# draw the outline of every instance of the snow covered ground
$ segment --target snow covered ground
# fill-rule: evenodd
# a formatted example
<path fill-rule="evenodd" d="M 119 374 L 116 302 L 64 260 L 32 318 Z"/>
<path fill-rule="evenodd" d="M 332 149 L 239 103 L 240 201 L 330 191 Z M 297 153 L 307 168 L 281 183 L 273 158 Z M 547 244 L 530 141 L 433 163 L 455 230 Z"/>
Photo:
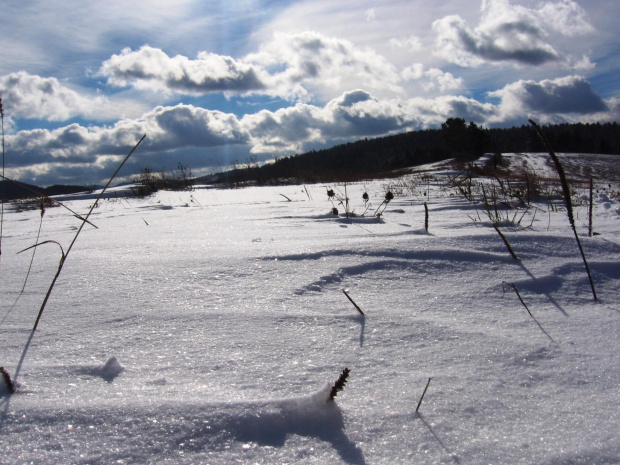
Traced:
<path fill-rule="evenodd" d="M 361 193 L 368 192 L 374 211 L 384 198 L 387 181 L 371 181 L 346 186 L 357 217 L 332 216 L 326 187 L 344 195 L 344 185 L 257 187 L 233 190 L 198 189 L 192 192 L 161 192 L 147 199 L 108 197 L 90 217 L 98 229 L 86 226 L 70 253 L 19 372 L 17 394 L 0 398 L 0 463 L 327 464 L 620 464 L 620 203 L 611 193 L 619 191 L 618 178 L 597 180 L 593 220 L 597 236 L 587 237 L 587 205 L 575 206 L 578 229 L 600 300 L 595 302 L 565 211 L 550 211 L 544 199 L 526 212 L 519 226 L 503 222 L 502 230 L 520 260 L 513 260 L 479 202 L 469 202 L 446 184 L 449 174 L 436 170 L 434 178 L 390 202 L 381 219 L 358 215 L 365 209 Z M 38 247 L 25 290 L 21 293 L 34 249 L 16 254 L 35 243 L 42 214 L 38 211 L 5 210 L 0 271 L 0 364 L 14 375 L 44 295 L 56 271 L 61 251 L 55 242 Z M 67 248 L 81 223 L 66 210 L 54 207 L 45 211 L 39 241 L 52 240 Z M 591 156 L 583 166 L 603 176 L 620 158 Z M 330 403 L 328 389 L 346 366 L 352 371 L 345 389 Z M 64 203 L 83 215 L 94 200 L 77 196 Z M 530 167 L 545 169 L 544 155 L 527 155 Z M 344 288 L 367 315 L 360 315 L 342 292 Z M 418 414 L 415 409 L 429 378 L 433 377 Z M 424 228 L 424 200 L 429 207 L 429 231 Z M 514 284 L 533 316 L 529 314 L 508 282 Z"/>

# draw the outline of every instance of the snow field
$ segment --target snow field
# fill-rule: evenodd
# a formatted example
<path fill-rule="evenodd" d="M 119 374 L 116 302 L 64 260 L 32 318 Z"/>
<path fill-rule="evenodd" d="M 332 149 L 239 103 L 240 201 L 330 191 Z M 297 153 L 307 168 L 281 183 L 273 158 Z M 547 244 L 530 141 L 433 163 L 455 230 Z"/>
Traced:
<path fill-rule="evenodd" d="M 85 228 L 70 255 L 27 354 L 16 395 L 1 398 L 0 463 L 430 463 L 597 464 L 620 463 L 619 412 L 620 352 L 617 297 L 620 286 L 619 202 L 602 193 L 596 197 L 594 224 L 601 236 L 584 237 L 587 207 L 576 207 L 577 223 L 601 301 L 594 303 L 579 253 L 564 212 L 537 214 L 531 228 L 502 227 L 520 261 L 513 260 L 489 221 L 471 221 L 482 209 L 434 185 L 428 199 L 418 196 L 398 197 L 389 204 L 382 219 L 332 217 L 325 185 L 293 186 L 159 193 L 150 198 L 104 201 L 91 219 L 99 229 Z M 39 247 L 25 292 L 11 311 L 23 283 L 31 252 L 14 253 L 35 243 L 40 212 L 7 212 L 4 227 L 1 302 L 2 364 L 13 374 L 60 256 L 56 244 Z M 55 207 L 45 212 L 41 238 L 68 244 L 80 223 L 65 211 Z M 356 211 L 363 211 L 362 192 L 367 189 L 376 207 L 384 197 L 383 181 L 371 181 L 346 187 Z M 335 380 L 344 367 L 352 369 L 347 386 L 334 402 L 325 402 L 327 384 Z M 84 212 L 93 200 L 76 198 L 67 202 L 75 211 Z M 515 293 L 504 281 L 515 284 L 536 320 L 530 317 Z M 344 287 L 367 315 L 362 318 L 341 291 Z M 414 409 L 430 376 L 432 381 L 418 415 Z M 423 229 L 425 199 L 431 212 L 429 233 Z"/>

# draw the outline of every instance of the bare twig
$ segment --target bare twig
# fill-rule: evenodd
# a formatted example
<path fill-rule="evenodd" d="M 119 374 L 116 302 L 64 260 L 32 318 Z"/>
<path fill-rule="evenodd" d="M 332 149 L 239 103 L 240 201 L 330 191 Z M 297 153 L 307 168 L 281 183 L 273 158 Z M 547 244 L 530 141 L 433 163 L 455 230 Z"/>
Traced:
<path fill-rule="evenodd" d="M 429 386 L 431 381 L 434 378 L 430 377 L 429 377 L 428 381 L 424 390 L 420 398 L 416 408 L 416 412 L 418 412 Z"/>
<path fill-rule="evenodd" d="M 362 316 L 365 316 L 365 314 L 361 309 L 354 301 L 350 296 L 345 289 L 342 289 L 342 290 L 345 295 L 354 306 L 357 310 Z"/>
<path fill-rule="evenodd" d="M 522 304 L 532 318 L 534 318 L 531 312 L 528 307 L 525 303 L 520 294 L 515 284 L 504 281 L 503 282 L 502 284 L 512 287 L 519 299 Z"/>

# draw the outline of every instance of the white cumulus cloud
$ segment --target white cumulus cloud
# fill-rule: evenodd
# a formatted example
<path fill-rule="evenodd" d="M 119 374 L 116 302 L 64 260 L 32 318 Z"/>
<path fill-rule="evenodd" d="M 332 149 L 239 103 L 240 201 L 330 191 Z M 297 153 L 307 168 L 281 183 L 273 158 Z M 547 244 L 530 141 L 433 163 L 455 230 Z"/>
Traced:
<path fill-rule="evenodd" d="M 109 84 L 116 86 L 132 86 L 136 88 L 193 95 L 200 95 L 213 92 L 247 93 L 263 90 L 266 86 L 262 70 L 232 58 L 211 53 L 200 52 L 195 60 L 181 55 L 170 57 L 160 49 L 144 46 L 134 52 L 127 47 L 119 55 L 114 55 L 102 64 L 99 74 L 106 77 Z"/>
<path fill-rule="evenodd" d="M 431 68 L 425 71 L 424 69 L 424 65 L 417 63 L 404 69 L 401 73 L 402 78 L 406 80 L 424 80 L 423 88 L 427 91 L 434 90 L 438 90 L 442 93 L 458 90 L 463 88 L 464 82 L 462 78 L 457 78 L 452 74 L 448 72 L 445 72 L 437 68 Z"/>
<path fill-rule="evenodd" d="M 160 49 L 144 46 L 135 51 L 127 48 L 103 63 L 98 74 L 105 77 L 109 85 L 188 95 L 202 95 L 210 93 L 240 94 L 244 95 L 259 94 L 281 97 L 286 99 L 307 101 L 312 93 L 322 94 L 339 93 L 344 89 L 359 84 L 375 91 L 402 93 L 399 74 L 394 66 L 383 57 L 370 49 L 362 49 L 345 40 L 326 36 L 315 32 L 278 33 L 269 41 L 261 46 L 258 52 L 239 59 L 200 51 L 195 60 L 181 55 L 170 57 Z"/>
<path fill-rule="evenodd" d="M 92 93 L 78 92 L 64 85 L 57 78 L 46 78 L 20 71 L 0 77 L 0 89 L 6 113 L 14 118 L 37 119 L 45 119 L 51 121 L 63 121 L 76 117 L 81 117 L 102 121 L 116 119 L 125 114 L 135 114 L 144 108 L 141 104 L 124 99 L 106 97 Z"/>

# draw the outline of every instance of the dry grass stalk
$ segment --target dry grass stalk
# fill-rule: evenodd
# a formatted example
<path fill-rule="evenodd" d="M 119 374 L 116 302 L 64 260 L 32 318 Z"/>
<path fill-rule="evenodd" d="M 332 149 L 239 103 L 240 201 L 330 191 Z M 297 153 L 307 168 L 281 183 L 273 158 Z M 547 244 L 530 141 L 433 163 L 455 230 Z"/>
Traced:
<path fill-rule="evenodd" d="M 572 229 L 586 269 L 592 292 L 595 301 L 598 300 L 595 289 L 589 266 L 586 259 L 576 228 L 574 218 L 570 191 L 564 170 L 557 156 L 550 146 L 540 127 L 537 123 L 530 119 L 529 122 L 536 130 L 543 143 L 548 151 L 551 158 L 559 175 L 566 207 L 568 219 Z"/>
<path fill-rule="evenodd" d="M 36 253 L 36 246 L 27 248 L 33 248 L 33 252 L 30 261 L 28 269 L 23 284 L 22 288 L 16 299 L 12 305 L 9 310 L 0 322 L 0 324 L 4 321 L 13 310 L 17 304 L 19 300 L 24 293 L 29 277 L 31 273 L 34 260 Z M 45 212 L 45 203 L 42 197 L 40 203 L 40 222 L 36 238 L 35 244 L 38 244 L 42 228 L 43 219 Z M 23 250 L 17 253 L 19 254 L 25 250 Z"/>
<path fill-rule="evenodd" d="M 362 316 L 365 316 L 365 314 L 361 309 L 350 296 L 345 289 L 342 289 L 342 290 L 345 295 L 354 306 L 357 310 Z"/>
<path fill-rule="evenodd" d="M 498 223 L 494 223 L 493 227 L 502 239 L 512 257 L 516 260 L 518 260 L 518 258 L 507 239 L 500 230 L 497 224 Z"/>
<path fill-rule="evenodd" d="M 588 233 L 589 237 L 592 237 L 593 233 L 593 179 L 594 178 L 590 177 L 589 184 L 589 205 L 588 216 L 589 220 L 588 225 Z"/>
<path fill-rule="evenodd" d="M 103 188 L 88 212 L 76 233 L 66 252 L 62 257 L 58 269 L 48 290 L 45 297 L 32 330 L 34 332 L 37 327 L 44 309 L 62 269 L 65 261 L 72 249 L 85 224 L 88 222 L 88 219 L 97 205 L 104 193 L 125 163 L 137 148 L 147 135 L 145 133 L 140 140 L 136 144 L 122 162 Z"/>
<path fill-rule="evenodd" d="M 430 383 L 433 378 L 431 377 L 429 377 L 428 381 L 424 390 L 420 398 L 416 408 L 416 413 L 418 412 L 421 406 L 422 402 L 429 387 Z"/>
<path fill-rule="evenodd" d="M 65 262 L 67 258 L 82 230 L 84 225 L 88 223 L 88 219 L 98 204 L 103 195 L 120 170 L 140 144 L 145 139 L 146 135 L 145 133 L 123 160 L 108 181 L 95 200 L 76 233 L 66 252 L 62 248 L 58 242 L 54 241 L 45 241 L 31 247 L 36 247 L 48 243 L 57 243 L 61 248 L 61 258 L 55 275 L 47 291 L 38 313 L 38 314 L 28 340 L 23 351 L 15 373 L 15 380 L 17 378 L 22 366 L 38 325 L 40 319 L 49 299 L 62 270 Z"/>

